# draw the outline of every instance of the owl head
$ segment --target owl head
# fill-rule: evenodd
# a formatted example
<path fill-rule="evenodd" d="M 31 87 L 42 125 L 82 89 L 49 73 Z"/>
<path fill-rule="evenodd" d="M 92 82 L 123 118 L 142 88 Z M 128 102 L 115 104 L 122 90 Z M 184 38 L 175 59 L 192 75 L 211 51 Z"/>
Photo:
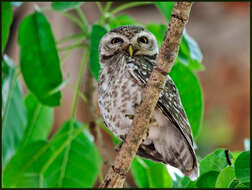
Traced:
<path fill-rule="evenodd" d="M 130 26 L 122 26 L 114 29 L 104 35 L 100 42 L 99 49 L 100 60 L 105 60 L 111 58 L 115 55 L 121 53 L 119 54 L 124 54 L 128 56 L 138 56 L 143 55 L 152 56 L 158 53 L 158 45 L 156 39 L 153 34 L 144 28 L 140 26 L 133 26 L 128 25 Z"/>

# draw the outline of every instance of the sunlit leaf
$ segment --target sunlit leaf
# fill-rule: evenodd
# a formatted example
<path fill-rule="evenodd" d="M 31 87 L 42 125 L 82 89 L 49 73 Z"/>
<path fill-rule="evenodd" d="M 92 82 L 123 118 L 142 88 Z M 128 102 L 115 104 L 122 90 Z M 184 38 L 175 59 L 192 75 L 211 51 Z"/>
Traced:
<path fill-rule="evenodd" d="M 2 66 L 2 124 L 2 166 L 5 166 L 6 163 L 16 151 L 23 137 L 26 126 L 27 121 L 26 120 L 26 112 L 24 104 L 20 85 L 17 78 L 17 70 L 14 64 L 10 58 L 5 55 L 3 59 Z"/>
<path fill-rule="evenodd" d="M 17 7 L 21 6 L 23 3 L 24 2 L 11 2 L 11 5 Z"/>
<path fill-rule="evenodd" d="M 160 11 L 165 17 L 167 20 L 170 20 L 171 15 L 174 4 L 174 2 L 155 2 L 156 5 Z"/>
<path fill-rule="evenodd" d="M 246 151 L 249 151 L 250 149 L 250 139 L 245 139 L 244 142 L 244 147 Z"/>
<path fill-rule="evenodd" d="M 250 151 L 244 151 L 246 152 L 242 152 L 237 158 L 235 162 L 235 174 L 238 179 L 243 183 L 249 182 L 250 180 Z"/>
<path fill-rule="evenodd" d="M 101 158 L 96 148 L 91 135 L 86 128 L 83 132 L 73 139 L 71 143 L 65 147 L 63 151 L 59 154 L 52 164 L 49 167 L 45 174 L 45 179 L 47 183 L 48 187 L 81 188 L 92 187 L 96 179 L 100 169 L 101 165 Z M 76 129 L 83 127 L 82 123 L 75 121 L 69 121 L 64 124 L 59 132 L 53 137 L 54 139 L 52 143 L 52 149 L 57 151 L 62 144 L 67 141 L 67 140 L 71 134 L 72 136 L 73 128 Z M 61 136 L 64 136 L 60 140 L 56 140 Z M 67 135 L 61 135 L 63 134 L 69 134 Z"/>
<path fill-rule="evenodd" d="M 132 163 L 131 170 L 135 181 L 139 188 L 168 188 L 172 187 L 172 181 L 167 169 L 165 165 L 157 162 L 154 162 L 150 160 L 141 158 L 137 156 L 136 156 Z"/>
<path fill-rule="evenodd" d="M 6 187 L 40 187 L 39 180 L 34 180 L 34 176 L 39 176 L 37 177 L 42 178 L 40 171 L 43 166 L 47 161 L 51 155 L 51 151 L 47 142 L 42 141 L 38 141 L 31 144 L 29 144 L 18 150 L 17 152 L 11 159 L 4 170 L 3 175 L 3 186 Z M 41 184 L 45 184 L 42 181 Z"/>
<path fill-rule="evenodd" d="M 8 40 L 9 34 L 9 30 L 12 22 L 13 16 L 12 10 L 10 2 L 1 2 L 1 45 L 2 53 L 1 51 L 2 55 L 5 49 L 6 44 Z"/>
<path fill-rule="evenodd" d="M 202 174 L 212 171 L 220 172 L 222 169 L 228 166 L 227 157 L 226 159 L 225 149 L 220 149 L 222 148 L 218 149 L 217 149 L 213 152 L 209 154 L 204 158 L 200 161 L 200 175 L 204 175 Z M 228 153 L 230 158 L 232 158 L 232 154 L 230 153 Z"/>
<path fill-rule="evenodd" d="M 84 2 L 52 2 L 52 8 L 57 11 L 66 11 L 68 10 L 77 8 L 81 6 Z"/>
<path fill-rule="evenodd" d="M 98 49 L 100 41 L 103 36 L 107 31 L 105 28 L 99 25 L 93 25 L 92 28 L 91 34 L 91 38 L 90 56 L 90 62 L 89 60 L 90 66 L 90 70 L 95 79 L 98 80 L 99 70 L 100 70 L 99 57 Z"/>
<path fill-rule="evenodd" d="M 59 90 L 55 91 L 62 83 L 62 75 L 60 67 L 60 63 L 54 37 L 49 23 L 46 18 L 43 14 L 39 12 L 35 12 L 25 18 L 21 24 L 19 31 L 19 37 L 18 41 L 21 48 L 20 53 L 20 61 L 21 71 L 26 85 L 29 89 L 39 100 L 42 103 L 49 106 L 56 106 L 60 105 L 61 96 L 61 92 Z"/>
<path fill-rule="evenodd" d="M 225 168 L 220 172 L 220 173 L 217 178 L 216 183 L 216 188 L 228 188 L 230 185 L 233 179 L 235 178 L 234 167 L 230 166 L 229 166 Z"/>
<path fill-rule="evenodd" d="M 197 138 L 198 135 L 200 130 L 202 117 L 203 115 L 203 96 L 201 86 L 199 81 L 195 74 L 187 67 L 183 64 L 179 63 L 176 63 L 172 68 L 170 75 L 179 91 L 180 97 L 187 116 L 192 129 L 193 137 Z"/>
<path fill-rule="evenodd" d="M 24 141 L 27 143 L 38 140 L 47 140 L 50 131 L 53 123 L 53 108 L 40 104 L 40 103 L 34 95 L 30 94 L 28 94 L 25 99 L 25 103 L 27 112 L 28 126 L 25 133 L 25 137 Z"/>
<path fill-rule="evenodd" d="M 181 40 L 178 58 L 176 58 L 184 64 L 190 67 L 191 69 L 196 70 L 203 70 L 204 68 L 205 67 L 201 64 L 203 57 L 201 51 L 197 43 L 193 38 L 188 35 L 185 29 L 184 28 L 183 35 Z"/>

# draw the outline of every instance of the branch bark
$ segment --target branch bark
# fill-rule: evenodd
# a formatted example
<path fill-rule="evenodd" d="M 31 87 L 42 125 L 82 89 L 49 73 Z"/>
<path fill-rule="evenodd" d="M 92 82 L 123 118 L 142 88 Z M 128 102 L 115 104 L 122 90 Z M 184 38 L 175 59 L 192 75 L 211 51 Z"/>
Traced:
<path fill-rule="evenodd" d="M 114 164 L 109 170 L 103 182 L 100 186 L 100 188 L 114 188 L 123 187 L 127 172 L 128 172 L 134 157 L 142 141 L 142 140 L 148 129 L 148 126 L 151 115 L 154 110 L 156 105 L 159 98 L 160 93 L 166 81 L 167 75 L 176 59 L 178 54 L 179 46 L 182 36 L 185 25 L 188 21 L 191 8 L 193 2 L 176 2 L 174 6 L 166 34 L 161 47 L 157 60 L 157 67 L 153 71 L 142 94 L 142 102 L 138 107 L 135 114 L 134 119 L 129 132 L 127 136 L 125 141 L 122 146 L 119 153 L 116 158 Z"/>

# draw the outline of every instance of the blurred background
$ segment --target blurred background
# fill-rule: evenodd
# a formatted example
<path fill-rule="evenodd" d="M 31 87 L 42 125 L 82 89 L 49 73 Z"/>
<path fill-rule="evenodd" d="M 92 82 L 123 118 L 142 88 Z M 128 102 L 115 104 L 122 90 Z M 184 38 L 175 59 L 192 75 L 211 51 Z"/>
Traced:
<path fill-rule="evenodd" d="M 198 146 L 198 154 L 203 157 L 214 149 L 222 147 L 234 151 L 244 150 L 244 138 L 250 138 L 250 30 L 250 2 L 207 2 L 203 3 L 194 3 L 192 8 L 190 20 L 186 27 L 188 34 L 194 38 L 203 52 L 203 60 L 202 64 L 206 67 L 204 71 L 196 72 L 199 78 L 203 89 L 204 101 L 204 115 L 200 135 L 196 141 Z M 14 19 L 11 28 L 10 38 L 7 45 L 6 53 L 11 56 L 16 64 L 19 64 L 19 47 L 17 41 L 17 35 L 20 23 L 24 17 L 33 12 L 35 3 L 42 8 L 50 5 L 49 2 L 27 2 L 18 7 L 14 7 Z M 129 9 L 121 12 L 127 14 L 140 23 L 147 24 L 154 23 L 161 24 L 159 23 L 167 24 L 165 19 L 154 5 L 146 5 Z M 55 38 L 58 40 L 70 34 L 78 32 L 80 30 L 68 20 L 60 14 L 49 11 L 45 13 L 51 24 Z M 56 132 L 61 124 L 69 118 L 71 108 L 73 93 L 73 89 L 66 85 L 63 91 L 62 105 L 55 109 L 55 113 L 54 126 L 51 135 Z M 76 49 L 66 60 L 62 66 L 64 78 L 69 77 L 69 83 L 74 84 L 79 70 L 79 66 L 83 51 Z M 82 87 L 83 93 L 97 105 L 97 98 L 96 93 L 97 83 L 91 79 L 90 73 L 86 72 L 83 77 Z M 96 113 L 95 107 L 92 109 L 80 99 L 78 107 L 78 119 L 84 122 L 90 122 Z M 89 23 L 95 23 L 100 17 L 99 11 L 95 3 L 88 2 L 81 6 Z M 106 146 L 110 153 L 112 161 L 114 159 L 115 153 L 111 139 L 103 130 L 102 135 Z M 112 8 L 124 3 L 122 2 L 114 2 Z"/>

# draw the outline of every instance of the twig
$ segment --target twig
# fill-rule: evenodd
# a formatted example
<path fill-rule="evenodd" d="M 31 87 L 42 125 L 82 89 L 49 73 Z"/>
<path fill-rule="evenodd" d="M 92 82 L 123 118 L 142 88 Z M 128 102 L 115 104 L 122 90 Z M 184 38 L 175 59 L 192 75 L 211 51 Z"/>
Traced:
<path fill-rule="evenodd" d="M 155 107 L 159 97 L 161 91 L 166 81 L 168 72 L 170 71 L 172 66 L 175 61 L 178 54 L 179 46 L 184 28 L 189 18 L 189 14 L 191 9 L 192 3 L 190 2 L 177 2 L 174 6 L 171 17 L 166 34 L 165 38 L 163 41 L 157 60 L 157 67 L 153 71 L 142 94 L 142 101 L 136 110 L 134 119 L 129 132 L 124 143 L 123 144 L 120 151 L 115 160 L 114 164 L 109 170 L 103 182 L 100 186 L 100 188 L 122 188 L 128 171 L 131 165 L 133 159 L 144 136 L 147 131 L 150 117 Z"/>

